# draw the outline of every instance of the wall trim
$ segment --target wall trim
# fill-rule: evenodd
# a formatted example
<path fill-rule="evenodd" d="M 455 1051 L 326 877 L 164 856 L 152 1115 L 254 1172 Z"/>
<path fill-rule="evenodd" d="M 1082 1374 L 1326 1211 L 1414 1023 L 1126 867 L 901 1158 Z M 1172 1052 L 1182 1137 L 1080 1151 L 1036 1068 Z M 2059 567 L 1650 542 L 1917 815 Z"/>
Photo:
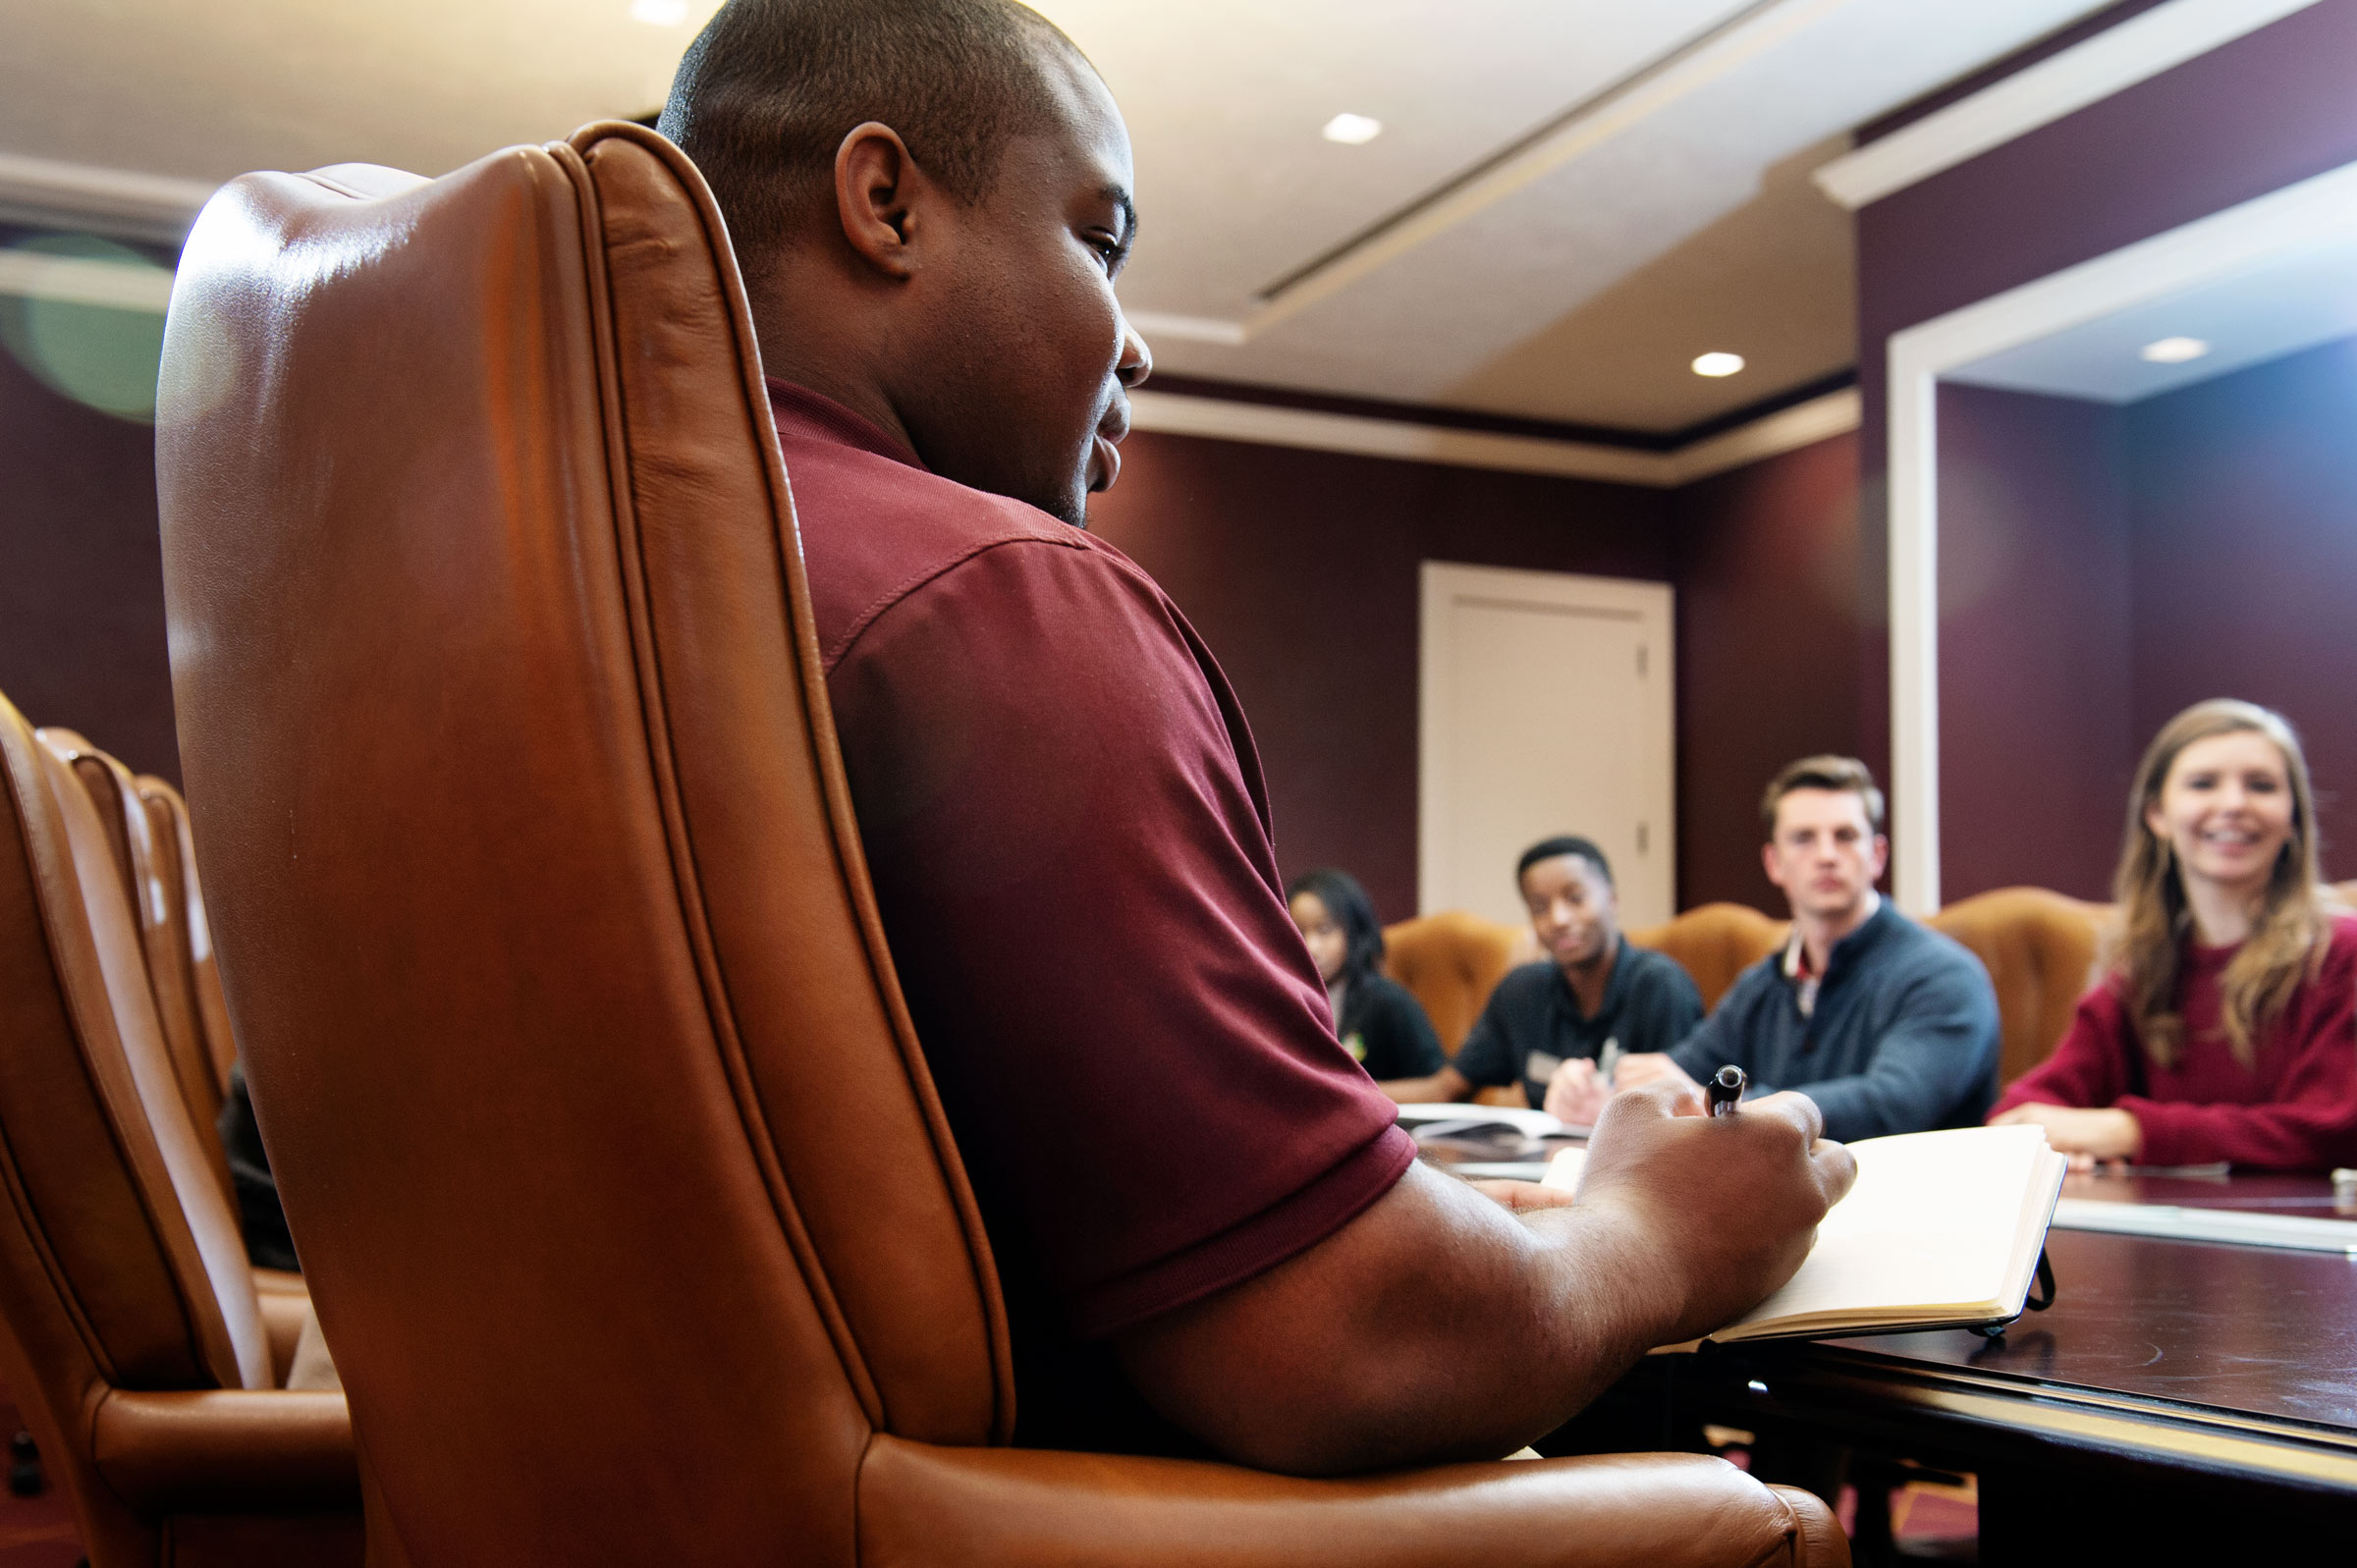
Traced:
<path fill-rule="evenodd" d="M 2326 242 L 2357 243 L 2357 163 L 2351 163 L 2000 293 L 1893 334 L 1889 341 L 1890 611 L 1894 895 L 1906 911 L 1927 914 L 1940 906 L 1937 385 L 1939 376 L 1978 358 L 2237 273 L 2265 259 Z"/>
<path fill-rule="evenodd" d="M 2316 4 L 2318 0 L 2174 0 L 2134 17 L 1819 168 L 1812 177 L 1821 189 L 1843 207 L 1856 210 Z"/>
<path fill-rule="evenodd" d="M 1670 489 L 1853 430 L 1860 424 L 1862 405 L 1855 387 L 1836 391 L 1666 454 L 1533 436 L 1463 430 L 1427 424 L 1154 391 L 1150 386 L 1131 395 L 1134 428 L 1147 431 L 1422 462 L 1551 475 Z"/>
<path fill-rule="evenodd" d="M 175 240 L 184 237 L 201 207 L 218 188 L 218 183 L 159 175 L 0 152 L 0 208 L 70 222 L 78 217 L 132 223 Z"/>

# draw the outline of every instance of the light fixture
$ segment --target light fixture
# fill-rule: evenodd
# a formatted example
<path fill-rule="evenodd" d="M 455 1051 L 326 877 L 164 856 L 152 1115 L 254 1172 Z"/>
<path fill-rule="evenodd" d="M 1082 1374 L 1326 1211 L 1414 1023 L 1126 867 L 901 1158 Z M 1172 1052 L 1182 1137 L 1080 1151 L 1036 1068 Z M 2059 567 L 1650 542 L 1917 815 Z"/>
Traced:
<path fill-rule="evenodd" d="M 2206 341 L 2186 336 L 2171 336 L 2148 344 L 2140 351 L 2140 357 L 2149 362 L 2164 364 L 2178 364 L 2203 357 L 2211 351 L 2211 346 Z"/>
<path fill-rule="evenodd" d="M 1381 134 L 1383 127 L 1380 121 L 1367 116 L 1346 112 L 1338 114 L 1323 127 L 1322 134 L 1327 140 L 1356 146 L 1370 141 Z"/>
<path fill-rule="evenodd" d="M 632 20 L 654 27 L 675 27 L 685 20 L 687 12 L 686 0 L 631 0 L 629 13 Z"/>
<path fill-rule="evenodd" d="M 1699 355 L 1691 361 L 1691 370 L 1698 375 L 1715 378 L 1730 376 L 1743 370 L 1747 361 L 1740 354 L 1725 351 L 1710 351 Z"/>

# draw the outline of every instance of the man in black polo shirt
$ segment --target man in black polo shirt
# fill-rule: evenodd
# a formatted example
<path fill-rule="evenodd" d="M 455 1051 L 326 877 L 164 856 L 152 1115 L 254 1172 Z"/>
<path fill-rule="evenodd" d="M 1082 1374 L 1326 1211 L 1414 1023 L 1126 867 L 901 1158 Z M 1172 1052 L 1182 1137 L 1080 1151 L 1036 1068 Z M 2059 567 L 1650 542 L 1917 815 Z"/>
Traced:
<path fill-rule="evenodd" d="M 1797 1090 L 1818 1103 L 1830 1137 L 1849 1142 L 1880 1135 L 1981 1124 L 1995 1098 L 2000 1022 L 1993 988 L 1981 961 L 1954 942 L 1904 917 L 1874 891 L 1889 850 L 1881 830 L 1885 802 L 1863 763 L 1851 758 L 1818 755 L 1790 764 L 1770 784 L 1762 809 L 1770 839 L 1763 854 L 1767 875 L 1789 898 L 1794 927 L 1788 944 L 1742 973 L 1703 1027 L 1666 1054 L 1622 1059 L 1615 1083 L 1622 1088 L 1665 1079 L 1679 1083 L 1700 1101 L 1693 1083 L 1730 1062 L 1745 1068 L 1756 1091 Z"/>
<path fill-rule="evenodd" d="M 1665 1053 L 1703 1019 L 1695 984 L 1672 958 L 1628 945 L 1618 929 L 1616 891 L 1605 855 L 1585 838 L 1559 837 L 1534 844 L 1518 860 L 1517 879 L 1537 939 L 1550 959 L 1514 968 L 1500 981 L 1453 1061 L 1429 1078 L 1385 1085 L 1401 1102 L 1463 1100 L 1477 1087 L 1521 1083 L 1528 1103 L 1586 1124 L 1601 1107 L 1614 1060 L 1625 1053 Z"/>

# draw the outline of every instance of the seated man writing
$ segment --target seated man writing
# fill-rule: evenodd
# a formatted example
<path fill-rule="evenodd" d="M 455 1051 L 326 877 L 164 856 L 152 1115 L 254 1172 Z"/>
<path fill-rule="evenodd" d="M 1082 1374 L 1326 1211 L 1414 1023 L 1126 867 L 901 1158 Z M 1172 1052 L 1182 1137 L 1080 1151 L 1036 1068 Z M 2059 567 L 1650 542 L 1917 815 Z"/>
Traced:
<path fill-rule="evenodd" d="M 1523 852 L 1515 871 L 1534 933 L 1548 959 L 1516 967 L 1502 978 L 1453 1060 L 1429 1077 L 1383 1083 L 1384 1090 L 1400 1103 L 1463 1101 L 1475 1087 L 1519 1083 L 1530 1105 L 1584 1124 L 1594 1119 L 1615 1063 L 1623 1053 L 1662 1053 L 1682 1040 L 1704 1016 L 1698 992 L 1683 968 L 1666 955 L 1631 946 L 1620 933 L 1615 885 L 1604 852 L 1587 838 L 1565 836 L 1543 840 Z"/>
<path fill-rule="evenodd" d="M 1904 917 L 1874 891 L 1887 859 L 1883 796 L 1863 763 L 1844 757 L 1814 756 L 1791 763 L 1770 784 L 1761 810 L 1770 837 L 1762 854 L 1767 875 L 1789 900 L 1793 929 L 1785 947 L 1742 972 L 1704 1025 L 1667 1054 L 1622 1058 L 1615 1081 L 1621 1087 L 1670 1084 L 1682 1095 L 1699 1096 L 1696 1083 L 1728 1062 L 1741 1066 L 1760 1090 L 1798 1090 L 1819 1106 L 1829 1134 L 1845 1140 L 1980 1123 L 1994 1100 L 2000 1038 L 1996 997 L 1985 968 L 1967 949 Z"/>
<path fill-rule="evenodd" d="M 731 0 L 691 46 L 661 121 L 711 181 L 742 267 L 797 517 L 834 719 L 897 973 L 982 1211 L 1010 1319 L 1021 1444 L 1221 1454 L 1274 1469 L 1327 1473 L 1504 1453 L 1554 1428 L 1653 1345 L 1695 1336 L 1746 1310 L 1790 1273 L 1855 1170 L 1804 1099 L 1765 1100 L 1732 1119 L 1674 1118 L 1666 1092 L 1617 1103 L 1599 1130 L 1577 1206 L 1550 1206 L 1527 1184 L 1496 1198 L 1419 1164 L 1386 1099 L 1337 1042 L 1323 987 L 1282 895 L 1258 764 L 1237 700 L 1178 610 L 1135 565 L 1085 531 L 1087 494 L 1111 484 L 1147 353 L 1114 297 L 1137 232 L 1127 134 L 1103 81 L 1060 31 L 1010 0 Z"/>

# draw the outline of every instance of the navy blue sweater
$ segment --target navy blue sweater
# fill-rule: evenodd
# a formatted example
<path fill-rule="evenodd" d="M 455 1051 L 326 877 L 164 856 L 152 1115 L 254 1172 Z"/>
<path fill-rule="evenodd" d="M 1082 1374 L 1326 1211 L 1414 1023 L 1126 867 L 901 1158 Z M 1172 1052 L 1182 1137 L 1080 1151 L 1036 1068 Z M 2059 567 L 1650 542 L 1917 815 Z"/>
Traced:
<path fill-rule="evenodd" d="M 1800 1012 L 1796 982 L 1784 973 L 1781 949 L 1743 971 L 1709 1018 L 1670 1054 L 1698 1082 L 1730 1061 L 1746 1070 L 1756 1094 L 1790 1088 L 1807 1093 L 1822 1108 L 1828 1138 L 1850 1141 L 1887 1134 L 1979 1125 L 1994 1103 L 2000 1039 L 1998 1010 L 1991 982 L 1979 959 L 1958 944 L 1904 917 L 1886 900 L 1864 925 L 1833 946 L 1811 1015 Z"/>

